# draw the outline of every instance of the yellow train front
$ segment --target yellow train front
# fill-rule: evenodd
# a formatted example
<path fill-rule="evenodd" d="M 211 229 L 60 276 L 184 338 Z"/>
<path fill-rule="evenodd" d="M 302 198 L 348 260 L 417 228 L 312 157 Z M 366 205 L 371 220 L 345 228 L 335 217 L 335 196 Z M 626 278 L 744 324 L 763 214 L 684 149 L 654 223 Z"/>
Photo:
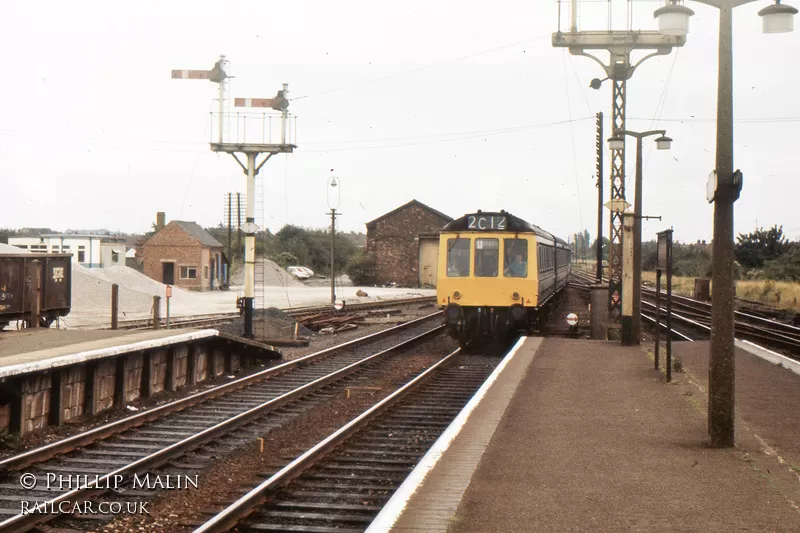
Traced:
<path fill-rule="evenodd" d="M 567 243 L 542 229 L 504 211 L 497 212 L 479 212 L 451 221 L 440 231 L 437 285 L 438 304 L 444 311 L 444 318 L 448 333 L 465 346 L 478 342 L 496 339 L 501 340 L 515 333 L 529 334 L 538 328 L 544 306 L 568 284 L 571 254 Z"/>

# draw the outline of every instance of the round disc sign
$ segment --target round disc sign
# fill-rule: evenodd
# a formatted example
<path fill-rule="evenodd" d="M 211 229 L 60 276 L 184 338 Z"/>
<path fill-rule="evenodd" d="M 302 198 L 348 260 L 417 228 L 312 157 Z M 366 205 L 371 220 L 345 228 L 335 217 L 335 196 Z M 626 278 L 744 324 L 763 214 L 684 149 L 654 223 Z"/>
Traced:
<path fill-rule="evenodd" d="M 575 313 L 571 313 L 567 315 L 566 319 L 567 323 L 571 326 L 574 326 L 578 324 L 578 317 Z"/>

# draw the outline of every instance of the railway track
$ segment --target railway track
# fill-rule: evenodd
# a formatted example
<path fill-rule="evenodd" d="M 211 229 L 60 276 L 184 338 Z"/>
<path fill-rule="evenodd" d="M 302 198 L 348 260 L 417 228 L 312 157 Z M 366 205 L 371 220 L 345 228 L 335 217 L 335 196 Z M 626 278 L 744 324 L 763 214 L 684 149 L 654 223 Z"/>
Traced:
<path fill-rule="evenodd" d="M 737 337 L 748 340 L 780 350 L 788 355 L 800 358 L 800 328 L 787 324 L 740 311 L 734 311 L 734 329 Z M 711 304 L 672 294 L 673 320 L 700 333 L 700 338 L 709 338 L 711 321 Z M 643 311 L 655 322 L 655 306 L 656 290 L 649 288 L 643 287 Z M 661 306 L 661 317 L 666 315 L 665 298 L 662 293 Z"/>
<path fill-rule="evenodd" d="M 110 490 L 123 488 L 126 498 L 143 497 L 142 492 L 121 487 L 116 481 L 150 473 L 160 468 L 197 469 L 210 457 L 217 456 L 238 443 L 251 442 L 253 437 L 289 421 L 326 398 L 325 390 L 411 344 L 428 338 L 441 330 L 438 320 L 439 312 L 414 321 L 289 362 L 136 415 L 0 461 L 0 504 L 0 532 L 24 532 L 65 512 L 61 502 L 84 501 L 101 496 Z M 67 486 L 53 487 L 53 477 L 87 475 L 85 480 L 71 478 Z M 23 514 L 23 510 L 39 508 L 51 512 Z M 202 454 L 194 459 L 186 455 L 202 447 Z M 27 480 L 23 488 L 23 472 Z"/>
<path fill-rule="evenodd" d="M 800 358 L 800 328 L 796 326 L 768 318 L 746 311 L 738 310 L 734 312 L 736 336 L 780 351 L 791 357 Z M 712 304 L 673 294 L 672 299 L 672 320 L 675 325 L 672 329 L 673 335 L 680 340 L 701 340 L 708 339 L 710 335 L 711 312 Z M 654 326 L 656 321 L 655 303 L 656 293 L 655 289 L 646 286 L 642 287 L 642 315 L 647 322 Z M 578 271 L 576 277 L 578 286 L 588 288 L 589 282 L 594 283 L 594 279 Z M 662 291 L 661 304 L 661 320 L 663 321 L 666 314 L 666 294 Z M 662 321 L 661 328 L 666 329 Z"/>
<path fill-rule="evenodd" d="M 228 313 L 219 313 L 189 316 L 170 317 L 170 328 L 203 327 L 209 327 L 239 319 L 241 315 L 238 311 Z M 350 304 L 346 306 L 347 311 L 356 311 L 373 309 L 383 307 L 387 305 L 401 305 L 431 303 L 437 302 L 435 296 L 398 299 L 392 299 Z M 295 319 L 332 310 L 330 305 L 298 307 L 281 310 Z M 153 318 L 127 320 L 118 322 L 118 329 L 135 330 L 153 328 Z M 160 327 L 166 327 L 166 318 L 161 316 Z M 107 325 L 100 329 L 110 329 Z"/>
<path fill-rule="evenodd" d="M 235 501 L 198 526 L 194 533 L 218 533 L 235 528 L 238 532 L 261 531 L 282 531 L 326 533 L 350 533 L 363 532 L 406 477 L 476 392 L 499 363 L 497 358 L 461 355 L 457 349 L 396 392 L 387 397 L 283 467 L 274 471 L 262 473 L 263 482 L 250 484 L 252 488 Z"/>

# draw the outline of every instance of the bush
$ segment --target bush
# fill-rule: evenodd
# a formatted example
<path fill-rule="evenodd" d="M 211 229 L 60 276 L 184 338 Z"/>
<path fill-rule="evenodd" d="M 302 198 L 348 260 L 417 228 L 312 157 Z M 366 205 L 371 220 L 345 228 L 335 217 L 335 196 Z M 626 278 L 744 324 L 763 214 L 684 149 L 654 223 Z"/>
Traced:
<path fill-rule="evenodd" d="M 273 257 L 273 261 L 282 267 L 285 268 L 290 265 L 299 265 L 300 263 L 298 257 L 291 253 L 287 252 L 282 252 Z"/>
<path fill-rule="evenodd" d="M 768 279 L 776 280 L 795 281 L 800 281 L 800 246 L 795 244 L 789 252 L 775 259 L 766 262 L 763 272 L 763 276 Z"/>
<path fill-rule="evenodd" d="M 376 262 L 375 257 L 360 253 L 352 258 L 345 268 L 347 274 L 354 285 L 371 285 L 375 283 L 376 279 Z"/>

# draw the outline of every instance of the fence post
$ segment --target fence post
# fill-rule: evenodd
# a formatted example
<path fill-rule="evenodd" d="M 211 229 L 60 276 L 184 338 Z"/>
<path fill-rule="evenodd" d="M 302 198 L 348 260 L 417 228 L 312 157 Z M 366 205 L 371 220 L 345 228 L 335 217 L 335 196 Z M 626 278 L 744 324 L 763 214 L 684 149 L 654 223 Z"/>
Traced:
<path fill-rule="evenodd" d="M 153 329 L 160 329 L 160 302 L 161 298 L 156 294 L 153 298 Z"/>
<path fill-rule="evenodd" d="M 119 284 L 112 284 L 111 291 L 111 329 L 114 330 L 118 329 L 118 314 L 119 292 Z"/>

